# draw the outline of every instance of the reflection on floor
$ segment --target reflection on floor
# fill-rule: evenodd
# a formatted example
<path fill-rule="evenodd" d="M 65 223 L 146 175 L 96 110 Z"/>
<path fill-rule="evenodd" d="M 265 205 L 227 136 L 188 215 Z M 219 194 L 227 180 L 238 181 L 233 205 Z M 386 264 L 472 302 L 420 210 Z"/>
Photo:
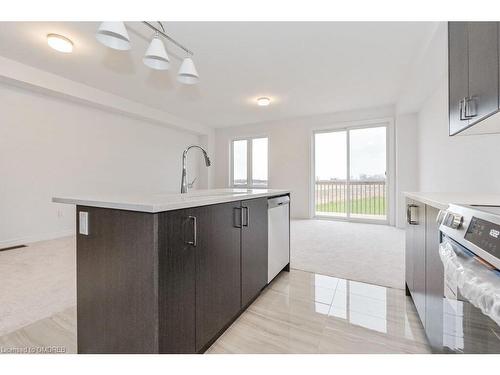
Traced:
<path fill-rule="evenodd" d="M 208 353 L 430 353 L 424 331 L 410 298 L 405 296 L 404 291 L 300 271 L 293 270 L 279 276 L 248 309 L 219 339 L 208 351 Z"/>
<path fill-rule="evenodd" d="M 288 273 L 282 273 L 214 344 L 207 352 L 212 353 L 429 353 L 430 349 L 426 341 L 425 335 L 411 300 L 405 296 L 404 291 L 295 270 Z M 49 318 L 44 319 L 4 336 L 0 337 L 0 352 L 24 351 L 28 348 L 35 352 L 40 348 L 55 347 L 55 351 L 74 353 L 76 349 L 76 315 L 75 308 L 70 308 Z"/>

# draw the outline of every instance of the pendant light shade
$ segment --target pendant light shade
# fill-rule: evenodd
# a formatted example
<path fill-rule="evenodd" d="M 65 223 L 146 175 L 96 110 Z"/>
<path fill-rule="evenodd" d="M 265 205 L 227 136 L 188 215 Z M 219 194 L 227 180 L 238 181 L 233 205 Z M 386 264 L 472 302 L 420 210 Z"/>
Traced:
<path fill-rule="evenodd" d="M 178 81 L 184 84 L 194 84 L 198 83 L 199 79 L 198 73 L 197 72 L 193 61 L 190 57 L 186 57 L 183 61 L 179 70 L 178 75 Z"/>
<path fill-rule="evenodd" d="M 98 41 L 107 47 L 118 50 L 128 50 L 131 48 L 130 43 L 130 39 L 125 26 L 123 22 L 102 22 L 97 32 L 96 37 Z"/>
<path fill-rule="evenodd" d="M 160 70 L 165 70 L 169 69 L 170 61 L 163 43 L 157 35 L 154 36 L 149 46 L 143 59 L 144 64 L 149 67 L 153 69 Z"/>

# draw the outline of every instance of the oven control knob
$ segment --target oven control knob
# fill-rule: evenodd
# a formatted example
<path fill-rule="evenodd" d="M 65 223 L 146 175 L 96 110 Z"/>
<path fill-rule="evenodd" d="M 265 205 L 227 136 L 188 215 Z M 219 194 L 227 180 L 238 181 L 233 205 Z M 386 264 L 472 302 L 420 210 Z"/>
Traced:
<path fill-rule="evenodd" d="M 443 218 L 443 223 L 444 225 L 453 229 L 459 229 L 462 224 L 463 220 L 463 216 L 460 215 L 455 213 L 451 212 L 448 211 L 444 219 Z"/>

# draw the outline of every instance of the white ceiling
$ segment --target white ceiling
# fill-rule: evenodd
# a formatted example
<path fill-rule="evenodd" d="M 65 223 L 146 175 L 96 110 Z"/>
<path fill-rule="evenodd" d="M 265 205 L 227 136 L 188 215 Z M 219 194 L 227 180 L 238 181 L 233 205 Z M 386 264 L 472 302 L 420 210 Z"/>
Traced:
<path fill-rule="evenodd" d="M 433 29 L 433 22 L 274 22 L 270 23 L 256 22 L 225 23 L 221 22 L 165 22 L 168 33 L 195 52 L 194 60 L 200 76 L 200 84 L 193 86 L 184 86 L 175 81 L 182 51 L 167 43 L 172 62 L 171 70 L 167 72 L 152 71 L 142 64 L 142 56 L 153 33 L 138 22 L 127 23 L 132 43 L 132 51 L 122 52 L 107 49 L 95 40 L 96 22 L 1 22 L 0 55 L 168 112 L 179 117 L 216 127 L 230 126 L 324 113 L 394 104 L 397 99 L 413 61 L 419 54 Z M 73 54 L 62 54 L 48 48 L 45 37 L 49 33 L 59 33 L 73 40 L 75 47 Z M 269 107 L 258 107 L 254 100 L 260 96 L 269 96 L 274 100 Z"/>

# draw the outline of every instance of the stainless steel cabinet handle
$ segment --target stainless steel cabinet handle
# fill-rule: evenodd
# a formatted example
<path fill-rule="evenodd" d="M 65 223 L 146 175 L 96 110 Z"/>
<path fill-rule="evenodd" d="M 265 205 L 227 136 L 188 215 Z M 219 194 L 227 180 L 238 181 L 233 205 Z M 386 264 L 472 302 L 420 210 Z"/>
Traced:
<path fill-rule="evenodd" d="M 194 216 L 188 216 L 188 219 L 192 221 L 193 225 L 193 239 L 192 241 L 188 241 L 187 244 L 191 245 L 194 247 L 198 246 L 197 245 L 197 218 Z"/>
<path fill-rule="evenodd" d="M 465 98 L 465 118 L 467 119 L 472 118 L 477 116 L 477 98 L 476 96 L 473 96 Z"/>
<path fill-rule="evenodd" d="M 239 223 L 235 223 L 234 226 L 234 227 L 238 228 L 242 228 L 243 218 L 243 212 L 242 207 L 234 207 L 234 210 L 239 210 L 239 215 L 236 216 L 236 217 L 233 216 L 236 222 L 236 218 L 239 216 Z"/>
<path fill-rule="evenodd" d="M 468 120 L 467 113 L 467 103 L 469 98 L 467 97 L 463 97 L 459 102 L 459 114 L 460 120 Z"/>
<path fill-rule="evenodd" d="M 245 209 L 245 224 L 242 225 L 245 227 L 248 227 L 249 225 L 249 208 L 247 207 L 242 207 L 242 209 Z M 243 219 L 242 222 L 243 223 Z"/>
<path fill-rule="evenodd" d="M 418 221 L 412 219 L 412 212 L 411 214 L 412 208 L 418 208 L 418 205 L 412 204 L 408 204 L 407 207 L 407 220 L 408 224 L 413 225 L 418 225 Z"/>

